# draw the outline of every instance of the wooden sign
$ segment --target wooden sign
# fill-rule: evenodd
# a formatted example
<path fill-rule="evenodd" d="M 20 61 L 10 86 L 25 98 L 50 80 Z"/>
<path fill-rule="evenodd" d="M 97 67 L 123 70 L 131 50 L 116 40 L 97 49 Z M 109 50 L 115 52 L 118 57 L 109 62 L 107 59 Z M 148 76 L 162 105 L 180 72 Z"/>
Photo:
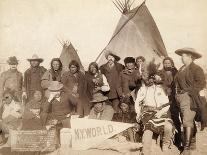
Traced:
<path fill-rule="evenodd" d="M 11 140 L 11 151 L 23 152 L 26 151 L 38 151 L 42 152 L 47 151 L 53 151 L 55 150 L 57 137 L 56 136 L 56 130 L 52 129 L 54 130 L 28 130 L 30 131 L 26 130 L 19 131 L 13 130 L 10 132 Z"/>

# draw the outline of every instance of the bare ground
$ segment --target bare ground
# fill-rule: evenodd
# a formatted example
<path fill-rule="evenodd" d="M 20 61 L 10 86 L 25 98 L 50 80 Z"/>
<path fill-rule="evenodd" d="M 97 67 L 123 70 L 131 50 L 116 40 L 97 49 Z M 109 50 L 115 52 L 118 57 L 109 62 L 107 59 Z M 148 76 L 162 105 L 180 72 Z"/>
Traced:
<path fill-rule="evenodd" d="M 46 155 L 139 155 L 140 153 L 139 151 L 133 152 L 121 153 L 116 151 L 108 150 L 99 150 L 93 149 L 85 151 L 76 151 L 72 150 L 69 148 L 61 148 L 53 152 Z M 197 134 L 197 139 L 196 150 L 192 151 L 191 155 L 207 155 L 207 129 L 205 129 L 205 130 L 201 132 L 199 131 Z M 179 155 L 180 153 L 178 149 L 174 146 L 173 146 L 165 152 L 162 152 L 158 144 L 155 143 L 155 141 L 153 141 L 152 148 L 152 154 L 150 155 Z M 30 154 L 16 153 L 11 153 L 9 148 L 7 147 L 0 147 L 0 155 L 28 155 Z M 32 154 L 35 155 L 37 154 Z M 37 155 L 39 155 L 38 153 Z"/>

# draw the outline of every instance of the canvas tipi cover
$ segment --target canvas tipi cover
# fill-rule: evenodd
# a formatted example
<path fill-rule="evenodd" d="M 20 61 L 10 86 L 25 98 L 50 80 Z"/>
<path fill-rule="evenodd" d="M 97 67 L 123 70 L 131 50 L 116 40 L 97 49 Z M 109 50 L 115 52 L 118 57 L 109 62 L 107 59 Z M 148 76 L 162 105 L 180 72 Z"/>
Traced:
<path fill-rule="evenodd" d="M 106 62 L 105 56 L 105 52 L 110 51 L 112 51 L 121 57 L 121 61 L 123 62 L 123 59 L 128 56 L 132 56 L 135 57 L 139 56 L 143 56 L 145 57 L 147 61 L 151 61 L 152 58 L 158 59 L 162 56 L 167 56 L 166 48 L 165 47 L 159 31 L 145 3 L 142 3 L 141 5 L 137 7 L 122 14 L 122 15 L 115 30 L 113 35 L 109 43 L 105 48 L 100 54 L 96 60 L 100 65 Z"/>
<path fill-rule="evenodd" d="M 83 72 L 84 72 L 84 68 L 77 53 L 77 52 L 71 43 L 69 45 L 65 43 L 63 45 L 62 53 L 61 51 L 60 59 L 63 65 L 63 68 L 66 72 L 68 69 L 69 64 L 72 60 L 76 60 L 79 64 L 80 66 L 80 70 Z"/>

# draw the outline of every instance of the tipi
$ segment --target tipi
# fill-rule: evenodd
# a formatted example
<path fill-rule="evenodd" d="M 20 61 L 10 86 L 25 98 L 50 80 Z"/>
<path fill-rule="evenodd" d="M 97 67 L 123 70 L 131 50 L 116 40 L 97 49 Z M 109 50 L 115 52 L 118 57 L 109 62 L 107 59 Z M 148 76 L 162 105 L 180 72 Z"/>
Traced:
<path fill-rule="evenodd" d="M 104 49 L 99 55 L 96 60 L 96 62 L 100 65 L 101 65 L 106 62 L 105 56 L 105 52 L 112 51 L 121 57 L 121 61 L 123 62 L 123 59 L 128 56 L 132 56 L 135 57 L 140 56 L 144 56 L 148 62 L 152 60 L 153 58 L 158 59 L 162 56 L 167 56 L 166 48 L 165 47 L 159 31 L 154 20 L 145 4 L 145 1 L 140 5 L 133 9 L 130 9 L 132 5 L 133 2 L 130 2 L 130 0 L 123 2 L 116 0 L 116 4 L 114 1 L 114 3 L 119 10 L 122 14 L 117 26 L 111 39 L 108 44 Z"/>
<path fill-rule="evenodd" d="M 84 68 L 81 62 L 77 52 L 71 42 L 63 42 L 65 43 L 61 43 L 63 47 L 60 57 L 60 59 L 63 65 L 63 68 L 66 72 L 68 69 L 69 64 L 72 60 L 76 60 L 79 63 L 80 67 L 80 72 L 81 70 L 84 74 Z"/>

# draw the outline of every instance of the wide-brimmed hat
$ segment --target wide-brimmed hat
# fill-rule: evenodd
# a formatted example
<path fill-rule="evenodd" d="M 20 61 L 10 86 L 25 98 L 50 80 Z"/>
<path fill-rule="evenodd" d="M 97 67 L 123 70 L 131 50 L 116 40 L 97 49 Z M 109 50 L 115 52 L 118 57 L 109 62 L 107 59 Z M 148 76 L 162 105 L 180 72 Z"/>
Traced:
<path fill-rule="evenodd" d="M 93 97 L 92 101 L 89 102 L 96 103 L 102 102 L 108 100 L 108 97 L 103 95 L 102 93 L 95 93 L 93 96 Z"/>
<path fill-rule="evenodd" d="M 58 91 L 59 91 L 63 88 L 63 84 L 58 81 L 51 81 L 49 85 L 48 90 L 53 92 Z"/>
<path fill-rule="evenodd" d="M 36 61 L 34 60 L 41 62 L 39 63 L 43 62 L 43 59 L 38 57 L 39 56 L 35 54 L 32 56 L 33 57 L 26 60 L 31 61 Z"/>
<path fill-rule="evenodd" d="M 18 61 L 16 57 L 14 56 L 10 57 L 9 58 L 7 61 L 8 64 L 11 65 L 17 65 L 18 63 Z"/>
<path fill-rule="evenodd" d="M 112 55 L 115 59 L 116 61 L 120 61 L 118 60 L 122 59 L 113 52 L 108 50 L 105 52 L 105 58 L 107 59 L 109 55 Z"/>
<path fill-rule="evenodd" d="M 202 55 L 197 52 L 196 51 L 195 49 L 187 47 L 181 49 L 177 49 L 175 52 L 175 53 L 181 56 L 183 56 L 181 55 L 185 53 L 186 54 L 190 54 L 196 59 L 198 59 L 202 57 Z"/>

